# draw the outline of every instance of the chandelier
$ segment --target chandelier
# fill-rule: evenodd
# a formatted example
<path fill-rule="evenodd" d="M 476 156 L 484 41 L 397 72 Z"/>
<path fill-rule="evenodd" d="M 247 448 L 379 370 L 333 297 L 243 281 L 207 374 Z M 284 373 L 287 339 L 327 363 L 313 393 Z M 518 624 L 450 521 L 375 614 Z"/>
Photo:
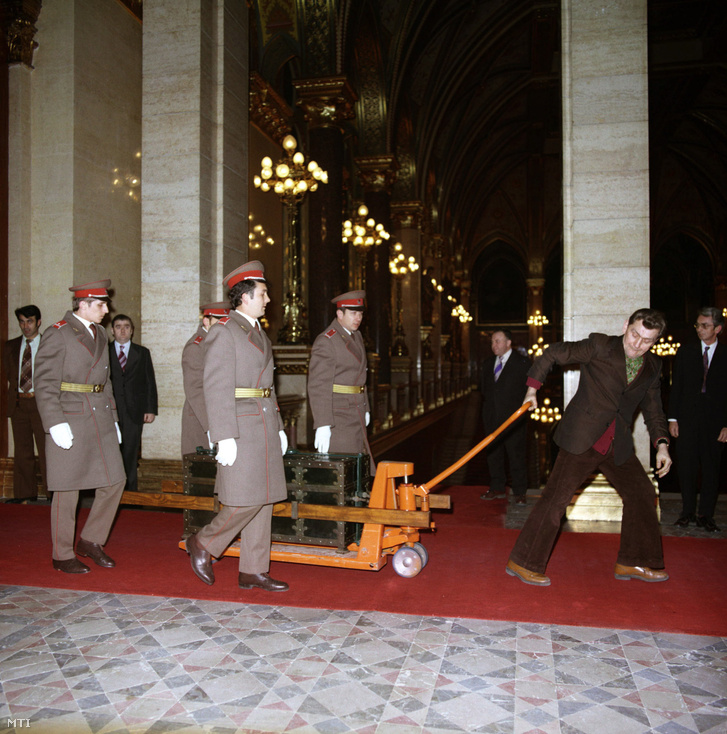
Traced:
<path fill-rule="evenodd" d="M 274 165 L 271 158 L 267 156 L 262 159 L 260 175 L 256 175 L 253 180 L 254 186 L 266 192 L 272 190 L 279 196 L 287 211 L 286 266 L 284 275 L 286 294 L 283 306 L 283 325 L 278 334 L 278 342 L 284 344 L 295 344 L 304 343 L 308 340 L 307 315 L 301 292 L 302 288 L 300 242 L 297 233 L 297 225 L 299 205 L 308 192 L 316 191 L 320 183 L 328 183 L 328 174 L 312 159 L 306 166 L 304 153 L 296 151 L 297 143 L 293 135 L 287 135 L 283 140 L 284 158 Z"/>
<path fill-rule="evenodd" d="M 385 240 L 389 239 L 390 235 L 381 223 L 376 223 L 374 219 L 368 216 L 369 212 L 368 208 L 363 204 L 358 207 L 356 218 L 346 220 L 343 224 L 342 241 L 345 243 L 351 243 L 356 247 L 366 250 L 372 247 L 380 244 Z"/>
<path fill-rule="evenodd" d="M 541 326 L 549 324 L 547 317 L 541 314 L 540 310 L 536 310 L 535 313 L 529 316 L 527 322 L 528 326 Z"/>
<path fill-rule="evenodd" d="M 393 246 L 394 253 L 389 261 L 389 271 L 395 279 L 396 287 L 396 323 L 394 339 L 392 346 L 392 356 L 407 357 L 409 353 L 406 343 L 403 322 L 402 281 L 407 274 L 416 272 L 420 267 L 414 256 L 406 257 L 403 252 L 403 245 L 398 242 Z"/>
<path fill-rule="evenodd" d="M 674 356 L 681 345 L 679 342 L 673 342 L 673 337 L 670 335 L 665 338 L 661 337 L 657 343 L 650 348 L 660 357 Z"/>
<path fill-rule="evenodd" d="M 308 191 L 316 191 L 319 183 L 328 183 L 328 174 L 315 161 L 311 160 L 306 167 L 304 154 L 299 151 L 294 152 L 297 146 L 297 140 L 291 135 L 287 135 L 283 141 L 283 147 L 286 153 L 286 157 L 274 166 L 271 158 L 267 156 L 262 159 L 260 176 L 256 175 L 253 180 L 255 187 L 265 191 L 273 190 L 287 204 L 296 204 L 300 202 Z"/>

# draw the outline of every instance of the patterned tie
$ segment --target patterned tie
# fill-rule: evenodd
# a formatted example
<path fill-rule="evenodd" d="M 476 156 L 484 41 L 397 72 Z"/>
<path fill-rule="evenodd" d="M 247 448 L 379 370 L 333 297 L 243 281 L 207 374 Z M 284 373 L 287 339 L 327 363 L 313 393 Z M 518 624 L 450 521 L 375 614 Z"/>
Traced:
<path fill-rule="evenodd" d="M 709 368 L 709 347 L 705 347 L 703 355 L 703 382 L 701 390 L 702 393 L 706 393 L 706 384 L 707 376 Z"/>
<path fill-rule="evenodd" d="M 502 357 L 498 357 L 498 362 L 495 368 L 494 373 L 494 377 L 495 381 L 497 381 L 503 368 L 502 359 Z"/>
<path fill-rule="evenodd" d="M 118 359 L 123 373 L 125 370 L 127 360 L 126 356 L 124 352 L 124 346 L 119 344 L 119 352 Z"/>
<path fill-rule="evenodd" d="M 26 339 L 26 346 L 24 350 L 21 365 L 21 380 L 20 387 L 23 393 L 28 393 L 32 392 L 32 362 L 31 341 Z"/>

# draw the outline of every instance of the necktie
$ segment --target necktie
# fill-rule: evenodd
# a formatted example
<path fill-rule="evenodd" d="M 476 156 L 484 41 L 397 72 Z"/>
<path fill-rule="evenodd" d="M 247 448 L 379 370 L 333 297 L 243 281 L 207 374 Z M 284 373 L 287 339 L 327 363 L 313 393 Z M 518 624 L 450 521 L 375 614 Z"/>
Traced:
<path fill-rule="evenodd" d="M 709 347 L 705 347 L 703 355 L 703 382 L 701 390 L 702 393 L 706 393 L 706 383 L 709 366 Z"/>
<path fill-rule="evenodd" d="M 125 370 L 127 360 L 126 356 L 124 352 L 124 346 L 120 344 L 119 349 L 119 354 L 118 356 L 120 365 L 123 373 Z"/>
<path fill-rule="evenodd" d="M 260 330 L 259 323 L 256 321 L 254 325 L 255 330 L 259 333 L 260 333 Z"/>
<path fill-rule="evenodd" d="M 503 367 L 502 361 L 502 357 L 498 357 L 498 361 L 494 371 L 494 378 L 496 382 L 498 380 Z"/>
<path fill-rule="evenodd" d="M 97 338 L 97 328 L 95 323 L 91 323 L 90 326 L 91 334 L 94 340 L 94 342 Z"/>
<path fill-rule="evenodd" d="M 23 355 L 21 365 L 21 380 L 20 387 L 23 392 L 28 393 L 32 392 L 32 362 L 31 341 L 26 339 L 26 346 Z"/>

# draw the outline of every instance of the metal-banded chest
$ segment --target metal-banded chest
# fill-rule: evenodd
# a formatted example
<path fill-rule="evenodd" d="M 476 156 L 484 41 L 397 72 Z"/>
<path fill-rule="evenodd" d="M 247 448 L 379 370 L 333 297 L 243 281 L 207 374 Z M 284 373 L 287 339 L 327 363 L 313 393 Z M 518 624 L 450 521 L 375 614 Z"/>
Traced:
<path fill-rule="evenodd" d="M 362 527 L 360 523 L 321 519 L 305 519 L 297 516 L 297 504 L 302 503 L 329 506 L 367 507 L 370 485 L 369 458 L 364 454 L 328 454 L 324 456 L 317 454 L 291 452 L 283 456 L 287 490 L 287 501 L 291 503 L 291 517 L 273 515 L 272 523 L 272 541 L 333 547 L 343 552 L 351 542 L 359 541 Z M 213 519 L 219 509 L 214 489 L 217 466 L 213 456 L 206 452 L 184 455 L 184 470 L 183 493 L 190 496 L 214 498 L 214 510 L 184 509 L 184 537 L 196 532 Z"/>
<path fill-rule="evenodd" d="M 288 500 L 291 504 L 291 518 L 273 516 L 272 527 L 272 539 L 279 542 L 336 547 L 339 551 L 345 551 L 350 543 L 359 540 L 362 525 L 358 523 L 318 519 L 306 519 L 297 517 L 296 504 L 303 503 L 327 506 L 367 506 L 370 481 L 368 456 L 363 454 L 335 454 L 319 455 L 292 452 L 285 455 L 284 460 Z"/>

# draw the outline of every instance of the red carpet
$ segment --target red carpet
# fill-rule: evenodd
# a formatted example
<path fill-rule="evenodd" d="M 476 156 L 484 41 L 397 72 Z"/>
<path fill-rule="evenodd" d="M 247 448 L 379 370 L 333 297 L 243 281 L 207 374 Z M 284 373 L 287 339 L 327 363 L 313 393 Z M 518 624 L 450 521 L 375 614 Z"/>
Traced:
<path fill-rule="evenodd" d="M 672 632 L 727 637 L 727 539 L 664 537 L 664 545 L 669 581 L 655 584 L 614 580 L 613 571 L 619 540 L 619 535 L 562 533 L 547 570 L 553 584 L 545 589 L 528 586 L 505 574 L 504 567 L 518 531 L 502 528 L 502 501 L 479 502 L 480 487 L 449 488 L 455 509 L 451 513 L 436 511 L 437 532 L 424 534 L 423 543 L 429 552 L 429 565 L 414 579 L 399 578 L 389 564 L 378 572 L 326 568 L 274 562 L 271 574 L 290 583 L 290 592 L 279 594 L 237 589 L 237 559 L 227 558 L 215 565 L 216 584 L 208 588 L 192 574 L 187 555 L 176 547 L 182 531 L 181 514 L 122 508 L 106 549 L 117 562 L 117 569 L 106 570 L 91 564 L 92 573 L 76 576 L 56 572 L 51 565 L 49 506 L 0 505 L 4 546 L 0 563 L 0 584 L 16 585 L 306 607 L 379 611 L 397 613 Z M 87 512 L 81 512 L 80 528 Z"/>

